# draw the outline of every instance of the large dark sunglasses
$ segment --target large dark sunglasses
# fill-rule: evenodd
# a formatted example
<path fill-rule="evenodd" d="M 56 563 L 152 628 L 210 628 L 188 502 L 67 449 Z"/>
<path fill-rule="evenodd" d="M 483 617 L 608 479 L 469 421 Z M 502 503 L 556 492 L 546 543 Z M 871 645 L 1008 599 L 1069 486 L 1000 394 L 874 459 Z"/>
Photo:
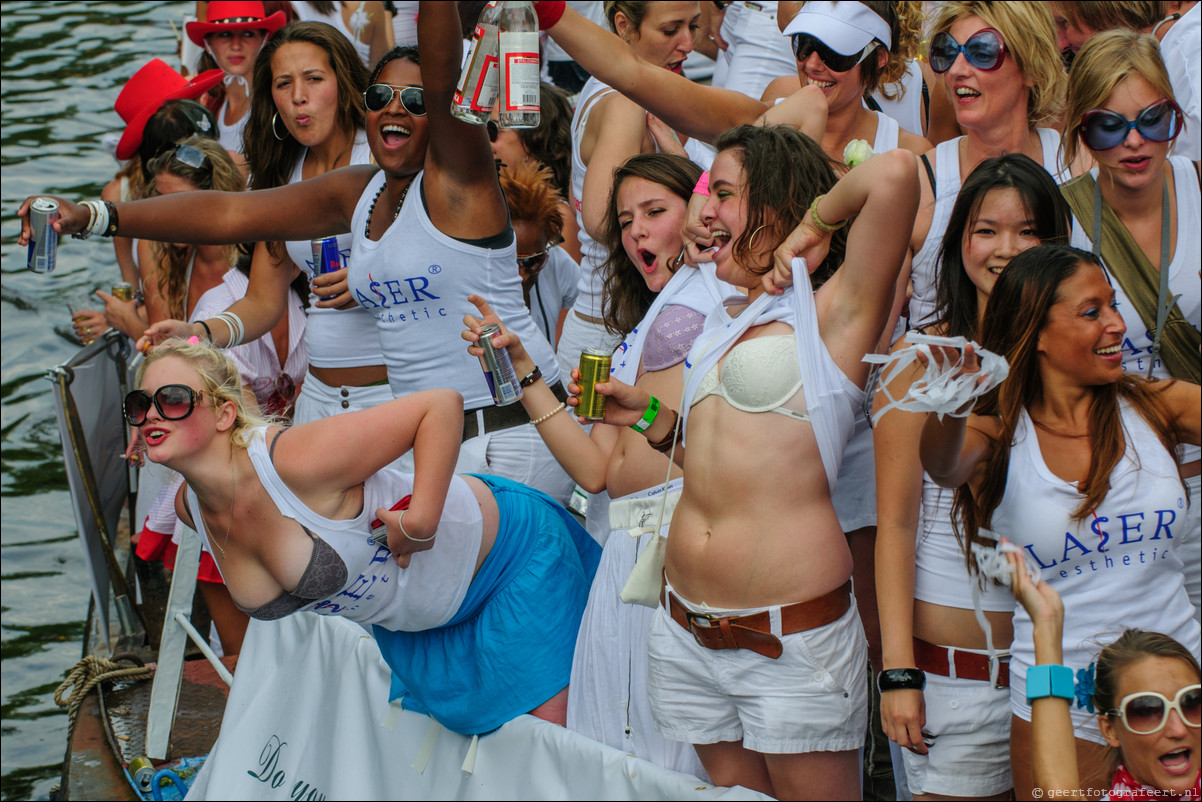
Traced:
<path fill-rule="evenodd" d="M 1166 725 L 1170 711 L 1175 710 L 1187 726 L 1197 728 L 1202 724 L 1202 685 L 1196 684 L 1180 688 L 1172 702 L 1160 693 L 1148 691 L 1128 695 L 1120 701 L 1118 708 L 1107 712 L 1109 718 L 1119 717 L 1126 729 L 1135 734 L 1151 734 L 1159 731 Z"/>
<path fill-rule="evenodd" d="M 499 126 L 497 122 L 489 119 L 485 124 L 490 143 L 496 143 L 499 136 Z"/>
<path fill-rule="evenodd" d="M 384 84 L 372 84 L 363 94 L 366 110 L 372 112 L 378 112 L 383 110 L 391 104 L 395 94 L 399 94 L 402 106 L 412 116 L 426 116 L 426 109 L 424 102 L 424 95 L 422 87 L 412 86 L 395 86 Z"/>
<path fill-rule="evenodd" d="M 792 35 L 792 44 L 794 53 L 798 62 L 805 62 L 811 54 L 816 52 L 823 63 L 827 68 L 835 72 L 846 72 L 862 62 L 873 52 L 877 49 L 878 43 L 874 40 L 869 42 L 862 51 L 849 55 L 839 54 L 813 35 L 801 33 Z"/>
<path fill-rule="evenodd" d="M 190 416 L 198 400 L 203 396 L 203 392 L 182 384 L 171 384 L 160 387 L 153 396 L 140 389 L 127 394 L 123 405 L 124 417 L 131 426 L 139 427 L 145 424 L 152 405 L 156 408 L 163 419 L 172 421 L 185 419 Z"/>
<path fill-rule="evenodd" d="M 1124 142 L 1132 129 L 1137 130 L 1144 139 L 1155 142 L 1165 142 L 1175 139 L 1180 133 L 1183 123 L 1183 113 L 1173 100 L 1165 98 L 1141 110 L 1135 120 L 1130 120 L 1115 112 L 1105 109 L 1093 109 L 1084 114 L 1079 130 L 1082 139 L 1091 150 L 1102 151 L 1116 147 Z"/>
<path fill-rule="evenodd" d="M 1000 32 L 992 28 L 983 28 L 972 35 L 961 45 L 949 32 L 941 32 L 932 39 L 929 50 L 929 63 L 933 71 L 940 74 L 944 73 L 951 68 L 959 55 L 963 53 L 969 65 L 983 71 L 994 71 L 1002 65 L 1005 55 L 1005 47 L 1004 40 Z"/>

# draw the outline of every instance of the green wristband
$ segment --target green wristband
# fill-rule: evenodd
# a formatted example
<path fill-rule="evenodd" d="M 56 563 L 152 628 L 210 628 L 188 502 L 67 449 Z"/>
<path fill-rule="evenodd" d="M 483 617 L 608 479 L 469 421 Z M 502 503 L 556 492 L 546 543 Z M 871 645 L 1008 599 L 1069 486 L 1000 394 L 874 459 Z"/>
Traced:
<path fill-rule="evenodd" d="M 640 420 L 629 427 L 641 433 L 645 433 L 653 424 L 657 416 L 660 406 L 660 402 L 655 396 L 650 396 L 650 400 L 647 408 Z"/>

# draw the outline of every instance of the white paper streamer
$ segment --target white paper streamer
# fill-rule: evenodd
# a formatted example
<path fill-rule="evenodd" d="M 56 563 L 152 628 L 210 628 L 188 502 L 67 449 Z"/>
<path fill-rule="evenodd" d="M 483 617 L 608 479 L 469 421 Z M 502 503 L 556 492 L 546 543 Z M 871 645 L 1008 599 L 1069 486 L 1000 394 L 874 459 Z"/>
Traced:
<path fill-rule="evenodd" d="M 914 413 L 937 413 L 940 419 L 946 414 L 966 418 L 971 410 L 970 402 L 982 396 L 1000 384 L 1008 375 L 1009 366 L 1003 357 L 986 350 L 963 337 L 939 337 L 910 331 L 905 338 L 910 347 L 887 355 L 869 354 L 863 358 L 866 363 L 883 365 L 878 391 L 884 394 L 888 401 L 872 418 L 875 425 L 887 411 L 895 408 Z M 911 384 L 903 397 L 896 399 L 889 393 L 889 386 L 896 377 L 918 359 L 920 352 L 927 360 L 925 374 Z M 957 375 L 963 367 L 964 348 L 971 344 L 980 362 L 980 370 L 975 373 Z M 955 348 L 959 353 L 959 359 L 943 364 L 932 356 L 932 347 Z"/>

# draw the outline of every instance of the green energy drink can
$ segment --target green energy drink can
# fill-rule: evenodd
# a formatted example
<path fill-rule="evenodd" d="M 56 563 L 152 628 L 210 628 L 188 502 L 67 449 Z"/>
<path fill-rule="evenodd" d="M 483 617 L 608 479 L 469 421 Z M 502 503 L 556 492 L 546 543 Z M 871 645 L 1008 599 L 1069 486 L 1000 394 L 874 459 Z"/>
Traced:
<path fill-rule="evenodd" d="M 604 349 L 585 349 L 581 354 L 579 365 L 580 379 L 578 383 L 581 388 L 578 405 L 576 411 L 578 416 L 592 420 L 598 420 L 603 418 L 606 402 L 606 396 L 599 394 L 595 391 L 595 383 L 607 381 L 610 375 L 612 354 Z"/>
<path fill-rule="evenodd" d="M 125 282 L 120 282 L 112 285 L 112 296 L 117 299 L 124 301 L 133 301 L 133 288 L 131 283 Z"/>

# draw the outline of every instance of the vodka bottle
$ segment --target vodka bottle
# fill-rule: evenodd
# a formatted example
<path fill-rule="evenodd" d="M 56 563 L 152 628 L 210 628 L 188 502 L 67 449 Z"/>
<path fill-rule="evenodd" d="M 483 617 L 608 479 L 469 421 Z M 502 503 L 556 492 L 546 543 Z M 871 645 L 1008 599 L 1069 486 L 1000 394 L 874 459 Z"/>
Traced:
<path fill-rule="evenodd" d="M 497 98 L 498 82 L 498 24 L 504 3 L 493 0 L 485 6 L 475 28 L 469 54 L 454 94 L 451 109 L 452 116 L 469 123 L 483 125 L 489 120 L 492 108 Z"/>
<path fill-rule="evenodd" d="M 499 126 L 505 128 L 533 128 L 538 126 L 540 118 L 540 93 L 539 30 L 537 16 L 532 3 L 528 0 L 504 2 L 499 21 L 500 93 Z"/>

